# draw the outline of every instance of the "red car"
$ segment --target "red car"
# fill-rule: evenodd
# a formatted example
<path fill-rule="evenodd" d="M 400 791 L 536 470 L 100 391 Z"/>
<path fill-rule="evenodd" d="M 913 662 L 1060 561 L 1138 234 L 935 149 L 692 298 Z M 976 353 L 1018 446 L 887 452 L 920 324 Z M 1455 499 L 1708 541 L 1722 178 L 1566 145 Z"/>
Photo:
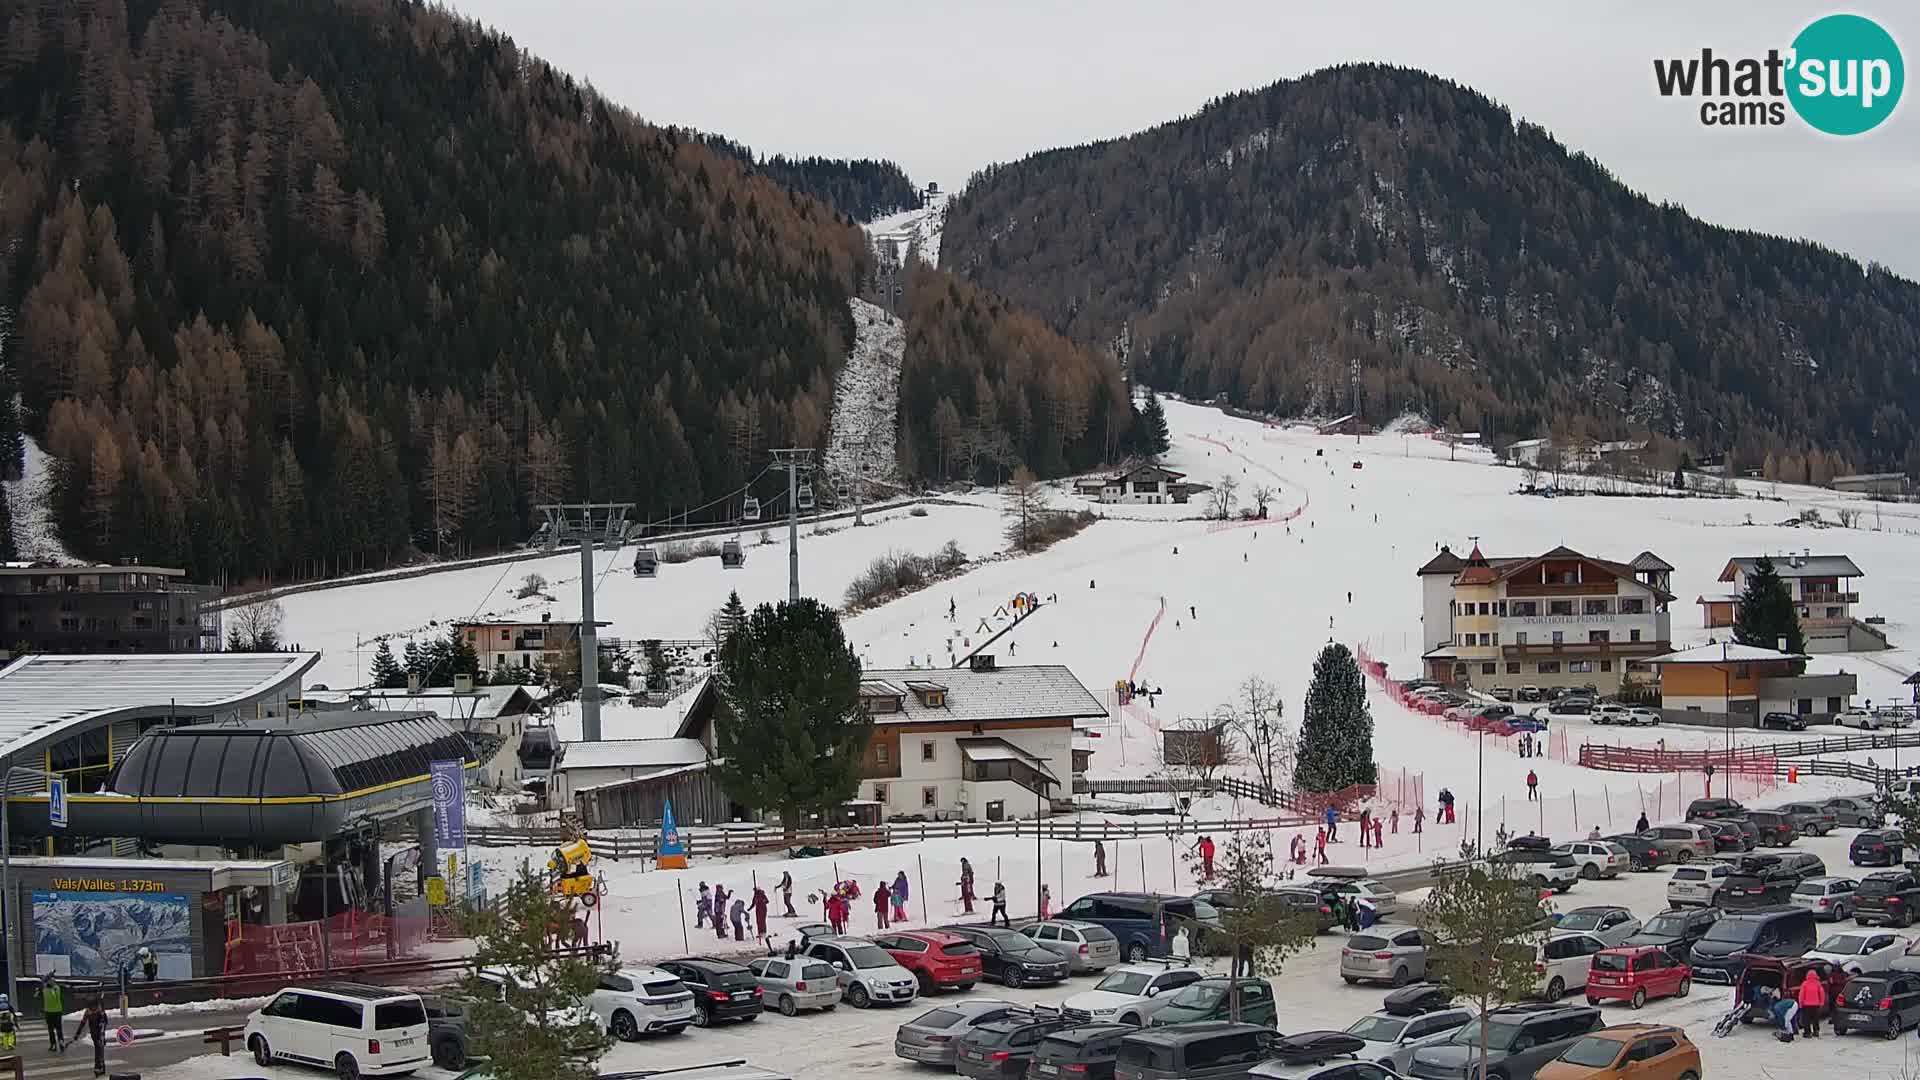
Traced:
<path fill-rule="evenodd" d="M 929 993 L 938 988 L 968 990 L 981 978 L 982 960 L 975 945 L 964 937 L 943 931 L 929 930 L 914 930 L 877 934 L 870 939 L 918 978 L 923 992 Z"/>
<path fill-rule="evenodd" d="M 1602 1000 L 1627 1001 L 1637 1010 L 1650 998 L 1688 995 L 1691 983 L 1691 968 L 1675 960 L 1662 948 L 1655 946 L 1630 946 L 1603 950 L 1593 955 L 1586 990 L 1587 1003 L 1597 1006 Z"/>

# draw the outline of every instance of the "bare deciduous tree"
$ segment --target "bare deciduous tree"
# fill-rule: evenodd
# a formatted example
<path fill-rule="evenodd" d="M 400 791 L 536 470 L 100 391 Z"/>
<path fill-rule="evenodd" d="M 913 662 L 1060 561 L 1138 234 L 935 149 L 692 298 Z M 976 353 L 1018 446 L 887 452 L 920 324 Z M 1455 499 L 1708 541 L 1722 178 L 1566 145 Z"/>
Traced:
<path fill-rule="evenodd" d="M 1277 496 L 1277 491 L 1273 486 L 1264 484 L 1255 485 L 1250 493 L 1258 516 L 1264 519 L 1267 515 L 1270 504 Z"/>
<path fill-rule="evenodd" d="M 1234 475 L 1229 474 L 1222 476 L 1213 489 L 1211 496 L 1211 509 L 1213 518 L 1224 520 L 1230 516 L 1235 505 L 1239 483 Z"/>
<path fill-rule="evenodd" d="M 1006 530 L 1007 540 L 1017 550 L 1028 551 L 1041 544 L 1041 521 L 1048 513 L 1045 488 L 1024 465 L 1015 469 L 1007 493 L 1003 513 L 1009 520 Z"/>
<path fill-rule="evenodd" d="M 268 598 L 234 610 L 229 617 L 227 641 L 227 651 L 248 652 L 270 652 L 279 650 L 281 629 L 284 621 L 284 610 L 278 599 Z"/>
<path fill-rule="evenodd" d="M 1179 801 L 1182 796 L 1190 798 L 1212 794 L 1215 780 L 1226 767 L 1240 763 L 1239 748 L 1227 734 L 1224 722 L 1214 717 L 1168 725 L 1162 732 L 1156 776 L 1164 780 L 1182 814 L 1186 811 Z"/>
<path fill-rule="evenodd" d="M 1293 731 L 1284 721 L 1284 701 L 1277 687 L 1259 676 L 1251 675 L 1236 688 L 1235 698 L 1218 708 L 1217 714 L 1238 746 L 1236 752 L 1251 767 L 1268 793 L 1276 792 L 1279 784 L 1292 776 L 1296 741 Z"/>

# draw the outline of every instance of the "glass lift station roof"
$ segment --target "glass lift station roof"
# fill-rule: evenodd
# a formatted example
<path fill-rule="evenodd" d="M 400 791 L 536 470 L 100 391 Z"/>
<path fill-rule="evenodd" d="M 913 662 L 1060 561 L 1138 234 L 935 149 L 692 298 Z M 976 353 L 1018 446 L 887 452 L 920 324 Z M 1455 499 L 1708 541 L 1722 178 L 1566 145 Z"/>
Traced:
<path fill-rule="evenodd" d="M 103 792 L 69 796 L 71 831 L 103 836 L 135 836 L 154 842 L 213 844 L 240 848 L 311 842 L 406 815 L 431 805 L 430 762 L 460 759 L 468 768 L 478 764 L 472 746 L 445 719 L 430 713 L 360 713 L 300 716 L 282 726 L 200 724 L 149 730 L 115 767 Z"/>

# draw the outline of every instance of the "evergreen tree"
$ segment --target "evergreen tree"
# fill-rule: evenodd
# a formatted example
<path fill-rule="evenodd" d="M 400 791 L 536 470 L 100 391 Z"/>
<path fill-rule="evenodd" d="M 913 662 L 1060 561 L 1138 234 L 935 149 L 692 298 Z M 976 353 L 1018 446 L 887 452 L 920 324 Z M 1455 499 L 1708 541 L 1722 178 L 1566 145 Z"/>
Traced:
<path fill-rule="evenodd" d="M 426 684 L 430 686 L 451 686 L 456 675 L 463 674 L 473 676 L 476 685 L 481 683 L 479 662 L 476 651 L 457 626 L 451 627 L 441 643 L 437 643 L 432 670 Z"/>
<path fill-rule="evenodd" d="M 737 591 L 730 591 L 728 599 L 721 612 L 721 625 L 725 635 L 717 640 L 722 644 L 746 621 L 747 613 Z"/>
<path fill-rule="evenodd" d="M 0 489 L 0 561 L 9 561 L 17 557 L 13 541 L 10 511 L 4 489 Z"/>
<path fill-rule="evenodd" d="M 643 655 L 646 667 L 645 685 L 647 690 L 651 692 L 663 691 L 668 687 L 670 677 L 668 661 L 660 641 L 656 639 L 647 639 L 642 644 Z"/>
<path fill-rule="evenodd" d="M 388 640 L 382 639 L 378 644 L 372 660 L 368 678 L 371 686 L 375 688 L 390 689 L 402 688 L 406 686 L 406 672 L 395 659 Z"/>
<path fill-rule="evenodd" d="M 409 638 L 403 648 L 402 667 L 404 675 L 410 677 L 419 677 L 423 683 L 428 670 L 429 656 L 413 639 Z M 403 678 L 402 686 L 407 685 Z"/>
<path fill-rule="evenodd" d="M 1770 558 L 1763 556 L 1756 561 L 1739 601 L 1733 632 L 1734 640 L 1742 644 L 1769 649 L 1781 649 L 1781 638 L 1786 640 L 1785 652 L 1805 653 L 1805 640 L 1788 587 Z"/>
<path fill-rule="evenodd" d="M 1157 458 L 1170 450 L 1170 436 L 1167 418 L 1158 394 L 1149 392 L 1141 410 L 1139 423 L 1135 429 L 1135 453 L 1148 458 Z"/>
<path fill-rule="evenodd" d="M 775 606 L 762 604 L 724 642 L 716 675 L 721 707 L 716 717 L 716 777 L 730 798 L 746 805 L 778 809 L 788 830 L 802 826 L 809 812 L 824 813 L 855 795 L 873 720 L 858 699 L 861 665 L 843 635 L 836 613 L 809 597 Z"/>
<path fill-rule="evenodd" d="M 1306 699 L 1294 772 L 1294 785 L 1303 792 L 1331 792 L 1356 784 L 1375 784 L 1377 773 L 1373 750 L 1373 721 L 1366 703 L 1364 679 L 1351 652 L 1342 644 L 1330 641 L 1317 657 Z"/>
<path fill-rule="evenodd" d="M 554 895 L 543 880 L 523 863 L 500 905 L 484 908 L 472 917 L 469 930 L 479 941 L 472 969 L 511 973 L 502 984 L 469 973 L 460 981 L 471 1019 L 468 1029 L 477 1053 L 487 1057 L 487 1073 L 496 1080 L 590 1080 L 598 1074 L 594 1064 L 612 1045 L 606 1030 L 583 1005 L 598 984 L 601 968 L 590 956 L 554 953 L 550 951 L 555 927 L 567 927 L 584 914 L 569 901 Z"/>
<path fill-rule="evenodd" d="M 1435 871 L 1437 881 L 1419 912 L 1419 926 L 1435 939 L 1428 952 L 1428 978 L 1449 986 L 1483 1015 L 1497 1005 L 1531 997 L 1536 979 L 1535 946 L 1552 926 L 1537 889 L 1518 873 L 1518 864 L 1472 860 L 1470 843 L 1462 851 L 1470 859 L 1464 870 Z M 1485 1080 L 1488 1032 L 1479 1029 L 1479 1062 L 1468 1075 Z"/>

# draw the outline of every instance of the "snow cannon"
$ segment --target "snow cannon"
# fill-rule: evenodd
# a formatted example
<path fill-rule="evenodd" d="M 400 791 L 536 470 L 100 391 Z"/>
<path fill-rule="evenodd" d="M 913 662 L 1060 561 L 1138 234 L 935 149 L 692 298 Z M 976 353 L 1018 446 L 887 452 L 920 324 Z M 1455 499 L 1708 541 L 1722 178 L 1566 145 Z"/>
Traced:
<path fill-rule="evenodd" d="M 580 838 L 555 850 L 548 863 L 548 868 L 554 875 L 553 892 L 558 895 L 580 898 L 586 906 L 593 906 L 597 901 L 598 886 L 588 866 L 593 857 L 586 838 Z"/>

